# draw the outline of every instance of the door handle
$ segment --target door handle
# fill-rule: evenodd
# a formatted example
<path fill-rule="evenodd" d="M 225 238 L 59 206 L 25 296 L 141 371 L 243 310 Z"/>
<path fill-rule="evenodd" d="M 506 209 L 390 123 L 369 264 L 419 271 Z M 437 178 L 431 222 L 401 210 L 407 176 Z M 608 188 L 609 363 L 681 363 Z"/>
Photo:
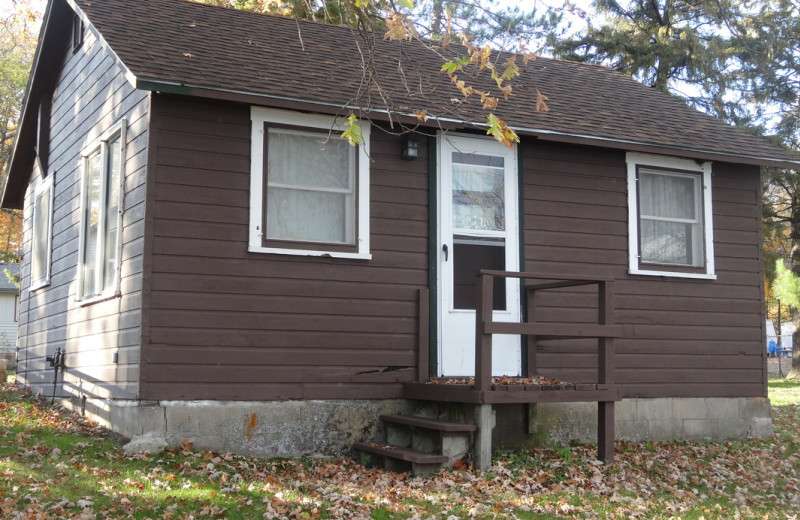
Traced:
<path fill-rule="evenodd" d="M 444 260 L 447 261 L 448 261 L 448 257 L 449 251 L 447 243 L 442 246 L 442 250 L 444 254 Z"/>

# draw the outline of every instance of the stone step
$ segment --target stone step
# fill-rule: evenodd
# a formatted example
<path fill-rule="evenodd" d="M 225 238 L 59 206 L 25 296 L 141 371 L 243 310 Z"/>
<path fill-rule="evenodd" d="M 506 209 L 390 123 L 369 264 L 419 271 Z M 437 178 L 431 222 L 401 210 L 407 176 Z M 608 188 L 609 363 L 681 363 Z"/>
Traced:
<path fill-rule="evenodd" d="M 380 415 L 381 420 L 388 423 L 400 424 L 420 428 L 448 433 L 468 432 L 472 432 L 476 431 L 476 426 L 472 424 L 449 422 L 440 420 L 399 414 Z"/>
<path fill-rule="evenodd" d="M 353 444 L 353 448 L 359 451 L 376 454 L 388 458 L 400 460 L 417 464 L 443 464 L 448 462 L 448 457 L 438 454 L 422 452 L 411 448 L 396 446 L 384 443 L 366 442 L 358 442 Z"/>

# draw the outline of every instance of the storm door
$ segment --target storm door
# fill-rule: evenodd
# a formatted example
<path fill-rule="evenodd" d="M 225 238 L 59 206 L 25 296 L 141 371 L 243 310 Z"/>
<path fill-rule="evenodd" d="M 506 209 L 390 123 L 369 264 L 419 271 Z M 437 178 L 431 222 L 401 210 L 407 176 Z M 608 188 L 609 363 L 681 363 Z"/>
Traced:
<path fill-rule="evenodd" d="M 519 271 L 518 203 L 517 194 L 517 163 L 515 151 L 492 139 L 473 137 L 442 135 L 439 139 L 439 314 L 439 376 L 474 376 L 475 298 L 477 282 L 476 272 L 480 269 Z M 521 370 L 520 340 L 518 336 L 495 335 L 493 347 L 493 375 L 519 375 Z M 518 279 L 501 280 L 496 280 L 493 295 L 495 321 L 520 321 L 520 293 Z"/>

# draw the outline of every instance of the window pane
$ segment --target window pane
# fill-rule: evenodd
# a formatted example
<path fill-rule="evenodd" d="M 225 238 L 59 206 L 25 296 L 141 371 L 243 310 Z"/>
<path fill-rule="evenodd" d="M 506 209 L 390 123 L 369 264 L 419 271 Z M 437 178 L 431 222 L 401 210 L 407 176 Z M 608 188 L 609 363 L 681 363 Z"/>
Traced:
<path fill-rule="evenodd" d="M 701 177 L 697 175 L 641 169 L 638 178 L 638 188 L 640 220 L 640 258 L 641 262 L 701 267 L 704 263 L 702 206 L 700 202 L 701 192 Z"/>
<path fill-rule="evenodd" d="M 121 147 L 120 138 L 118 137 L 108 143 L 107 164 L 106 163 L 107 172 L 106 197 L 107 205 L 105 229 L 103 287 L 99 292 L 114 285 L 114 278 L 116 274 L 118 249 L 117 244 L 119 223 L 120 175 L 120 159 Z"/>
<path fill-rule="evenodd" d="M 34 204 L 33 240 L 32 271 L 32 281 L 36 282 L 45 281 L 47 274 L 47 261 L 49 233 L 50 199 L 50 188 L 37 195 Z"/>
<path fill-rule="evenodd" d="M 471 244 L 462 242 L 453 243 L 453 263 L 454 274 L 453 301 L 454 309 L 461 309 L 474 310 L 475 306 L 477 290 L 477 271 L 482 269 L 505 270 L 505 241 L 499 241 L 495 244 Z M 493 289 L 493 310 L 506 310 L 506 279 L 495 278 Z"/>
<path fill-rule="evenodd" d="M 699 181 L 699 176 L 679 176 L 641 171 L 639 177 L 640 214 L 645 216 L 692 220 L 696 220 L 696 198 L 699 194 L 697 188 Z"/>
<path fill-rule="evenodd" d="M 642 260 L 648 262 L 652 262 L 668 264 L 691 264 L 688 248 L 687 233 L 691 227 L 685 224 L 660 221 L 642 220 L 641 238 Z"/>
<path fill-rule="evenodd" d="M 352 166 L 354 150 L 344 139 L 322 133 L 304 133 L 270 128 L 268 136 L 268 184 L 274 184 L 344 190 L 352 191 Z"/>
<path fill-rule="evenodd" d="M 86 195 L 84 221 L 84 254 L 82 295 L 91 296 L 98 293 L 95 281 L 95 275 L 98 263 L 98 238 L 99 234 L 102 174 L 101 154 L 99 150 L 86 159 L 85 167 L 86 181 Z"/>
<path fill-rule="evenodd" d="M 348 194 L 323 192 L 278 188 L 269 188 L 267 202 L 267 238 L 277 239 L 350 244 L 355 244 L 355 229 L 353 205 L 353 197 Z"/>
<path fill-rule="evenodd" d="M 505 229 L 504 200 L 504 180 L 503 157 L 498 157 L 453 153 L 453 227 L 459 229 L 486 230 L 501 231 Z"/>

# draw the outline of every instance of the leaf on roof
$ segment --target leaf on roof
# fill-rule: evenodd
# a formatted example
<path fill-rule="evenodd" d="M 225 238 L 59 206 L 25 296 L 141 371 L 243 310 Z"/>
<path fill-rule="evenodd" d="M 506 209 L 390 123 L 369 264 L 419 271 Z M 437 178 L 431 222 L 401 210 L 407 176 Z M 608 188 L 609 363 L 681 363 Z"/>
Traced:
<path fill-rule="evenodd" d="M 413 113 L 415 117 L 419 120 L 423 122 L 425 122 L 428 120 L 427 111 L 425 110 L 414 110 Z"/>
<path fill-rule="evenodd" d="M 546 102 L 549 98 L 542 94 L 537 88 L 537 92 L 536 109 L 538 111 L 545 111 L 545 112 L 549 111 L 549 107 L 547 106 Z"/>
<path fill-rule="evenodd" d="M 486 92 L 481 92 L 481 100 L 484 109 L 492 109 L 496 108 L 499 102 L 499 98 L 492 96 Z"/>
<path fill-rule="evenodd" d="M 188 53 L 183 53 L 183 56 L 189 58 L 193 58 L 193 55 L 192 54 L 187 52 Z"/>

